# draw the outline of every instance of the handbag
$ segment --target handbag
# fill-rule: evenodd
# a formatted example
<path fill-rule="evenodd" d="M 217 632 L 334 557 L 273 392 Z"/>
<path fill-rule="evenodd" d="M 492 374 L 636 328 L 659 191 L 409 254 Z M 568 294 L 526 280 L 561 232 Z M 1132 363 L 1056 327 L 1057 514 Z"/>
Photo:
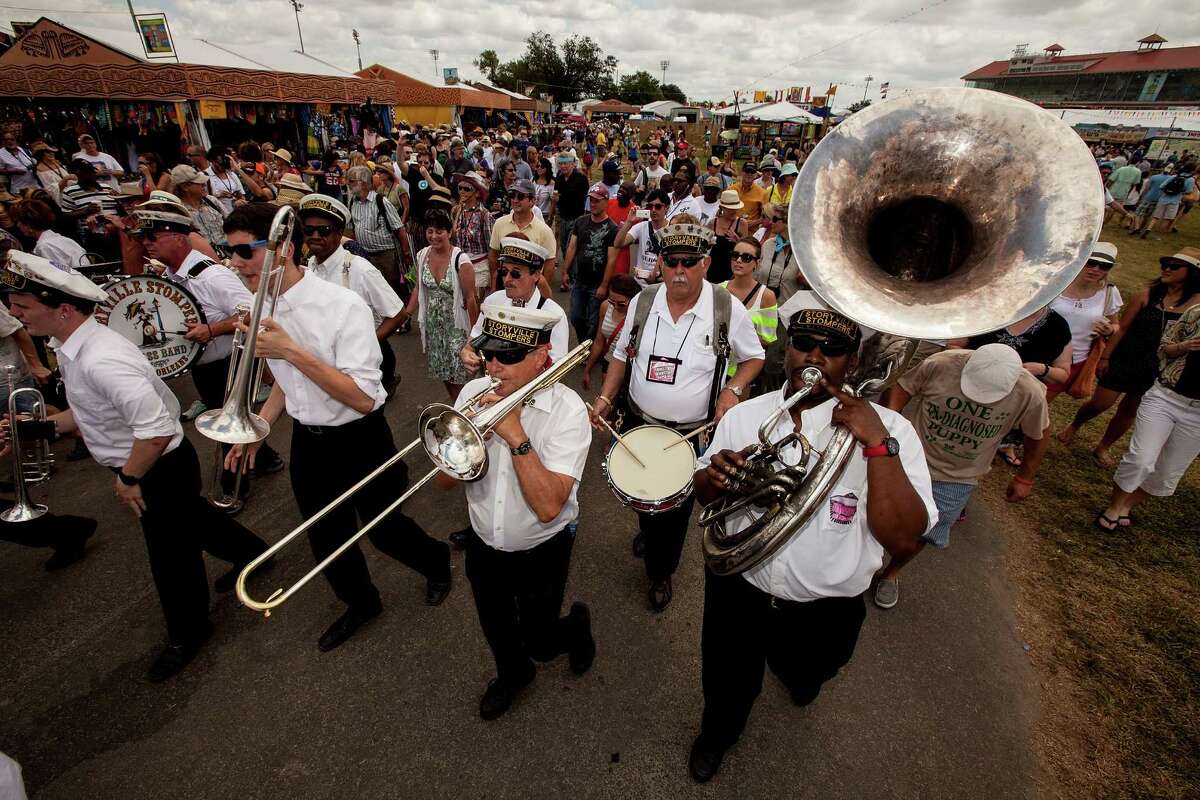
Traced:
<path fill-rule="evenodd" d="M 1104 337 L 1098 337 L 1093 341 L 1083 366 L 1068 389 L 1069 394 L 1076 399 L 1087 399 L 1094 393 L 1097 383 L 1097 370 L 1098 362 L 1105 347 Z M 1111 297 L 1112 284 L 1107 284 L 1105 290 L 1104 304 L 1102 310 L 1107 310 Z"/>

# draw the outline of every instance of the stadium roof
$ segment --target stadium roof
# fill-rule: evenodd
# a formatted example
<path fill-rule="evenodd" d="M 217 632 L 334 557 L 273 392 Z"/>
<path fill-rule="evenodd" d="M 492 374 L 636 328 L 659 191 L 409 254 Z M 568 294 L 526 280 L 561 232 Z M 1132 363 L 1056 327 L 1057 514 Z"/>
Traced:
<path fill-rule="evenodd" d="M 1034 67 L 1044 64 L 1062 65 L 1082 62 L 1084 67 L 1070 71 L 1072 75 L 1144 71 L 1160 71 L 1200 69 L 1200 46 L 1185 47 L 1148 49 L 1073 55 L 1061 55 L 1051 58 L 1037 57 L 1033 63 Z M 1025 71 L 1010 73 L 1011 60 L 1007 59 L 992 62 L 963 76 L 961 80 L 1000 79 L 1016 79 L 1061 74 L 1057 71 Z"/>

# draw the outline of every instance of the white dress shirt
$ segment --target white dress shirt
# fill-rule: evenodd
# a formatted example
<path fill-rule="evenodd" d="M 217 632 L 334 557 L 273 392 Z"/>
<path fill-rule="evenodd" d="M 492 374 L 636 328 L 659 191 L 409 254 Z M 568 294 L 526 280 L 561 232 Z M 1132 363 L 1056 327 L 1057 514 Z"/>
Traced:
<path fill-rule="evenodd" d="M 528 435 L 533 451 L 549 471 L 575 479 L 568 498 L 556 519 L 546 523 L 541 522 L 523 495 L 509 446 L 501 437 L 492 434 L 487 443 L 489 469 L 481 479 L 464 484 L 472 527 L 484 542 L 494 549 L 507 552 L 527 550 L 547 540 L 577 518 L 579 508 L 577 496 L 578 484 L 583 474 L 592 436 L 585 405 L 576 392 L 558 382 L 535 394 L 531 403 L 521 409 L 521 424 Z M 473 379 L 463 389 L 455 406 L 461 409 L 477 393 L 487 386 L 488 378 Z"/>
<path fill-rule="evenodd" d="M 15 195 L 27 187 L 36 187 L 38 184 L 36 172 L 36 162 L 32 155 L 23 147 L 18 146 L 16 153 L 0 146 L 0 167 L 24 170 L 21 172 L 8 175 L 9 180 L 10 192 Z"/>
<path fill-rule="evenodd" d="M 551 330 L 550 349 L 550 358 L 553 363 L 565 356 L 569 349 L 569 328 L 565 311 L 553 300 L 548 298 L 539 306 L 542 300 L 539 290 L 535 286 L 532 296 L 524 306 L 528 308 L 539 308 L 543 311 L 557 315 L 559 319 Z M 512 307 L 513 303 L 505 291 L 501 290 L 490 294 L 484 301 L 483 305 L 490 305 Z M 472 339 L 482 333 L 484 316 L 480 314 L 470 334 Z"/>
<path fill-rule="evenodd" d="M 322 280 L 349 289 L 363 299 L 372 312 L 375 328 L 379 327 L 383 321 L 399 314 L 404 306 L 397 294 L 375 266 L 364 258 L 351 254 L 340 246 L 326 259 L 318 264 L 315 256 L 309 257 L 308 270 Z"/>
<path fill-rule="evenodd" d="M 673 320 L 667 305 L 667 290 L 665 285 L 657 291 L 650 312 L 640 333 L 639 352 L 631 368 L 630 391 L 634 401 L 642 411 L 660 421 L 687 423 L 706 420 L 709 415 L 709 401 L 716 364 L 716 353 L 713 341 L 713 285 L 705 281 L 696 304 L 683 313 L 677 321 Z M 765 351 L 743 304 L 733 299 L 728 334 L 731 351 L 731 363 L 765 358 Z M 673 384 L 651 382 L 646 377 L 651 354 L 681 360 Z M 627 324 L 623 326 L 612 354 L 617 361 L 625 362 L 637 303 L 631 302 Z"/>
<path fill-rule="evenodd" d="M 197 275 L 188 275 L 194 266 L 209 259 L 198 251 L 192 249 L 177 271 L 166 270 L 163 275 L 170 280 L 184 286 L 196 297 L 207 321 L 213 323 L 236 315 L 238 305 L 252 307 L 253 297 L 241 280 L 231 269 L 215 262 Z M 215 337 L 209 341 L 197 364 L 205 364 L 228 357 L 232 351 L 233 333 Z"/>
<path fill-rule="evenodd" d="M 172 436 L 164 453 L 175 449 L 182 440 L 183 432 L 179 419 L 180 406 L 176 397 L 156 374 L 152 365 L 133 343 L 90 317 L 63 342 L 51 338 L 64 381 L 66 396 L 83 440 L 97 462 L 106 467 L 121 467 L 128 461 L 135 439 L 146 440 L 161 436 Z"/>
<path fill-rule="evenodd" d="M 764 592 L 786 600 L 806 601 L 827 597 L 849 597 L 866 591 L 875 572 L 882 566 L 884 549 L 871 533 L 867 520 L 867 460 L 862 455 L 862 445 L 856 445 L 840 478 L 804 526 L 772 556 L 758 566 L 741 574 L 746 580 Z M 787 384 L 782 389 L 738 404 L 720 420 L 708 450 L 697 461 L 697 470 L 706 468 L 713 454 L 725 449 L 738 451 L 758 442 L 758 427 L 780 405 L 791 390 Z M 905 472 L 924 505 L 927 517 L 926 534 L 938 519 L 922 444 L 912 425 L 902 415 L 872 403 L 890 435 L 899 441 L 899 455 Z M 836 400 L 830 399 L 801 415 L 801 432 L 811 444 L 810 469 L 833 435 L 831 416 Z M 740 532 L 763 512 L 752 506 L 726 519 L 726 530 Z M 794 428 L 790 414 L 782 416 L 768 436 L 776 442 Z M 801 450 L 794 444 L 781 451 L 783 462 L 796 465 Z"/>
<path fill-rule="evenodd" d="M 67 270 L 73 269 L 83 265 L 86 252 L 82 246 L 73 240 L 50 229 L 42 232 L 34 246 L 33 253 L 46 259 L 60 269 Z"/>
<path fill-rule="evenodd" d="M 380 369 L 382 356 L 369 309 L 358 295 L 337 285 L 332 286 L 306 271 L 300 280 L 280 296 L 273 317 L 295 342 L 324 362 L 351 377 L 363 392 L 374 399 L 373 410 L 379 408 L 387 400 Z M 271 371 L 285 395 L 287 413 L 297 422 L 306 425 L 337 426 L 359 419 L 364 415 L 335 399 L 286 360 L 268 359 Z"/>

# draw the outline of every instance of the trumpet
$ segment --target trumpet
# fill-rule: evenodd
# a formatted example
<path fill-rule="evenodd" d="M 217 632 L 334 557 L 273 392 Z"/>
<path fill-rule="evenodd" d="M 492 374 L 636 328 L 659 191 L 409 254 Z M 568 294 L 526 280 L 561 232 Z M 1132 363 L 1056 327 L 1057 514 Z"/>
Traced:
<path fill-rule="evenodd" d="M 235 331 L 223 407 L 204 412 L 195 421 L 196 430 L 206 437 L 224 444 L 251 444 L 265 439 L 271 430 L 268 422 L 251 410 L 260 386 L 264 360 L 254 356 L 255 347 L 262 318 L 274 314 L 284 273 L 282 252 L 291 241 L 296 219 L 295 210 L 285 205 L 275 216 L 268 234 L 266 251 L 258 286 L 245 326 L 247 331 Z M 236 473 L 235 486 L 231 495 L 225 495 L 220 484 L 223 467 L 223 448 L 217 448 L 215 471 L 209 502 L 217 508 L 232 512 L 240 510 L 242 504 L 238 497 L 248 454 L 244 452 Z"/>
<path fill-rule="evenodd" d="M 534 394 L 562 380 L 569 371 L 583 362 L 590 351 L 591 339 L 581 343 L 531 382 L 493 404 L 485 406 L 480 401 L 500 385 L 494 377 L 489 384 L 470 398 L 462 411 L 438 402 L 424 408 L 418 419 L 418 437 L 251 562 L 241 571 L 236 582 L 236 594 L 242 604 L 269 617 L 272 609 L 283 603 L 321 572 L 440 472 L 463 481 L 474 481 L 484 476 L 490 464 L 485 442 L 495 426 L 510 413 L 530 400 Z M 276 590 L 264 601 L 255 600 L 247 593 L 246 582 L 254 570 L 388 469 L 419 445 L 423 447 L 435 466 L 398 498 L 289 588 Z"/>
<path fill-rule="evenodd" d="M 29 387 L 16 388 L 17 367 L 8 364 L 4 370 L 9 391 L 8 402 L 8 412 L 14 488 L 14 505 L 0 514 L 0 520 L 13 523 L 26 522 L 42 516 L 47 512 L 47 506 L 30 502 L 28 486 L 44 482 L 50 478 L 53 457 L 46 439 L 36 439 L 31 446 L 21 440 L 18 428 L 18 398 L 26 394 L 32 395 L 35 399 L 32 417 L 35 422 L 43 422 L 47 419 L 44 397 L 38 389 Z M 28 461 L 25 452 L 27 445 L 31 451 Z"/>

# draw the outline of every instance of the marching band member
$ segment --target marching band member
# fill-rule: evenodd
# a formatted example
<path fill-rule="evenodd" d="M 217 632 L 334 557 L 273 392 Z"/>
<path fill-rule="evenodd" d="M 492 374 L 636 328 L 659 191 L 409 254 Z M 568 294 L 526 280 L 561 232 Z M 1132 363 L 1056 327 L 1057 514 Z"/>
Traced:
<path fill-rule="evenodd" d="M 216 263 L 194 248 L 188 238 L 194 226 L 188 216 L 167 209 L 159 202 L 148 209 L 139 208 L 136 215 L 140 225 L 132 234 L 143 242 L 147 255 L 165 265 L 164 277 L 187 288 L 197 299 L 208 323 L 188 323 L 186 338 L 205 345 L 205 349 L 190 370 L 193 381 L 202 403 L 209 409 L 220 409 L 224 404 L 235 326 L 239 318 L 238 306 L 251 307 L 253 299 L 246 287 L 233 271 Z M 281 457 L 265 442 L 257 455 L 255 474 L 263 475 L 281 471 L 284 465 Z M 236 476 L 233 471 L 225 470 L 221 480 L 226 494 L 232 492 Z M 248 492 L 249 482 L 243 479 L 242 492 Z M 221 445 L 226 454 L 231 445 Z M 245 254 L 249 256 L 249 246 L 244 246 Z"/>
<path fill-rule="evenodd" d="M 700 733 L 693 743 L 688 767 L 694 780 L 705 783 L 718 771 L 724 752 L 738 740 L 761 688 L 765 664 L 788 686 L 794 705 L 807 706 L 852 655 L 865 614 L 864 594 L 886 551 L 894 558 L 910 556 L 938 518 L 922 444 L 911 424 L 899 414 L 849 394 L 840 388 L 857 364 L 861 330 L 852 320 L 826 308 L 803 308 L 788 323 L 789 348 L 785 357 L 786 386 L 733 408 L 719 423 L 712 443 L 700 460 L 693 480 L 700 503 L 712 503 L 727 492 L 730 478 L 745 462 L 750 446 L 758 443 L 758 427 L 803 383 L 801 372 L 808 366 L 821 371 L 823 380 L 776 424 L 769 437 L 776 442 L 795 428 L 811 443 L 810 468 L 830 440 L 836 423 L 848 427 L 859 444 L 822 507 L 769 559 L 742 574 L 718 576 L 706 570 L 701 657 L 704 704 Z M 743 529 L 762 512 L 751 508 L 727 518 L 726 529 L 733 534 Z M 802 450 L 794 444 L 781 450 L 781 460 L 794 465 Z"/>
<path fill-rule="evenodd" d="M 163 682 L 187 666 L 211 633 L 208 586 L 202 552 L 206 551 L 235 566 L 218 580 L 218 591 L 232 589 L 239 569 L 267 549 L 266 543 L 232 519 L 214 510 L 203 498 L 199 460 L 179 421 L 180 404 L 135 345 L 91 317 L 96 303 L 107 300 L 105 292 L 79 273 L 59 270 L 44 259 L 13 253 L 1 277 L 14 314 L 34 336 L 49 336 L 56 351 L 70 409 L 49 418 L 57 435 L 79 432 L 95 460 L 114 471 L 115 495 L 140 519 L 154 579 L 166 621 L 168 643 L 146 674 L 151 682 Z"/>
<path fill-rule="evenodd" d="M 484 305 L 521 308 L 526 307 L 545 311 L 556 317 L 549 339 L 549 358 L 552 363 L 569 351 L 569 327 L 566 312 L 552 299 L 543 295 L 538 287 L 549 252 L 544 248 L 526 238 L 523 233 L 517 232 L 501 239 L 497 274 L 505 288 L 489 295 Z M 480 313 L 471 331 L 471 337 L 459 354 L 469 374 L 478 373 L 484 365 L 472 342 L 482 334 L 485 317 Z M 464 547 L 474 534 L 469 527 L 449 534 L 449 539 L 457 547 Z"/>
<path fill-rule="evenodd" d="M 363 299 L 372 313 L 374 326 L 383 359 L 381 366 L 383 385 L 390 395 L 396 382 L 396 367 L 395 356 L 388 339 L 400 326 L 404 304 L 378 268 L 365 258 L 351 254 L 342 246 L 342 232 L 352 220 L 349 210 L 339 200 L 320 194 L 308 194 L 299 202 L 299 222 L 303 230 L 305 243 L 312 254 L 308 262 L 308 271 L 320 279 L 349 289 Z"/>
<path fill-rule="evenodd" d="M 660 268 L 664 283 L 646 288 L 630 307 L 601 390 L 593 407 L 594 425 L 601 430 L 600 417 L 609 417 L 622 396 L 629 407 L 622 427 L 628 429 L 647 424 L 663 425 L 685 433 L 718 420 L 740 401 L 763 366 L 765 353 L 748 314 L 741 302 L 732 302 L 729 293 L 705 280 L 713 232 L 685 214 L 660 231 Z M 650 585 L 647 598 L 654 611 L 662 611 L 671 601 L 673 592 L 671 578 L 677 568 L 695 499 L 691 496 L 674 508 L 654 515 L 638 511 L 639 531 L 634 554 L 643 556 Z M 734 375 L 724 382 L 729 357 L 737 361 Z M 633 369 L 626 367 L 632 357 Z"/>
<path fill-rule="evenodd" d="M 560 617 L 574 538 L 573 524 L 579 513 L 577 494 L 591 440 L 586 407 L 577 394 L 560 382 L 543 389 L 501 420 L 486 443 L 491 466 L 480 480 L 464 483 L 473 532 L 468 540 L 465 566 L 483 632 L 496 662 L 497 677 L 490 682 L 480 702 L 480 717 L 490 721 L 507 712 L 517 693 L 535 677 L 534 661 L 547 661 L 568 652 L 571 671 L 580 676 L 589 669 L 596 653 L 587 605 L 573 602 L 568 616 Z M 461 410 L 494 377 L 501 381 L 495 392 L 482 398 L 486 405 L 508 396 L 533 380 L 552 363 L 549 354 L 552 332 L 561 321 L 561 315 L 545 310 L 484 305 L 481 333 L 470 342 L 482 356 L 488 375 L 467 383 L 456 404 Z M 436 480 L 447 489 L 460 482 L 442 472 Z"/>
<path fill-rule="evenodd" d="M 300 270 L 291 259 L 291 247 L 276 255 L 284 271 L 274 318 L 263 318 L 256 346 L 256 357 L 266 357 L 276 384 L 259 414 L 273 426 L 285 411 L 293 419 L 290 470 L 294 495 L 302 516 L 312 516 L 397 452 L 382 410 L 386 395 L 380 372 L 381 351 L 369 308 L 354 292 Z M 430 537 L 410 518 L 397 509 L 368 535 L 375 547 L 426 577 L 426 604 L 440 605 L 451 589 L 449 546 Z M 335 594 L 349 608 L 319 639 L 320 651 L 335 649 L 383 610 L 379 594 L 372 582 L 362 550 L 356 544 L 335 561 L 323 572 Z M 401 460 L 309 530 L 309 540 L 318 561 L 332 553 L 355 527 L 355 518 L 364 523 L 378 515 L 408 485 L 408 468 Z M 258 289 L 265 252 L 264 245 L 277 209 L 270 205 L 252 204 L 237 208 L 226 218 L 225 230 L 234 249 L 232 261 L 252 292 Z M 235 446 L 225 461 L 232 469 L 241 455 L 242 446 Z M 254 467 L 256 445 L 250 445 L 249 466 Z M 251 247 L 251 258 L 243 258 L 241 244 Z"/>

